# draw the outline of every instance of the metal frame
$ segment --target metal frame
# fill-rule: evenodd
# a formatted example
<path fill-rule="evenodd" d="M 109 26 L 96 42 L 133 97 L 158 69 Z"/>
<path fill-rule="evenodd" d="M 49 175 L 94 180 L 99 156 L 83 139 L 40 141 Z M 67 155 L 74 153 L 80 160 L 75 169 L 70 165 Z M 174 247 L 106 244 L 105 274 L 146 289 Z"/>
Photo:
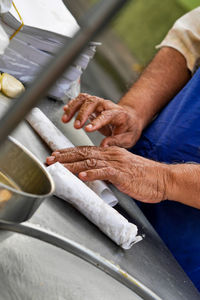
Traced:
<path fill-rule="evenodd" d="M 10 107 L 8 111 L 0 121 L 0 145 L 8 135 L 26 115 L 33 106 L 35 106 L 48 90 L 65 70 L 66 68 L 70 66 L 90 40 L 94 38 L 104 27 L 118 11 L 128 0 L 103 0 L 93 8 L 90 11 L 84 18 L 81 23 L 82 27 L 72 40 L 67 39 L 66 43 L 54 59 L 39 73 L 38 77 L 20 98 Z M 90 250 L 78 243 L 52 232 L 27 223 L 25 224 L 18 224 L 0 221 L 0 231 L 7 231 L 22 234 L 48 243 L 64 250 L 88 262 L 109 275 L 132 290 L 144 299 L 151 300 L 161 300 L 161 298 L 150 289 L 143 284 L 141 275 L 139 280 L 132 276 L 115 264 L 96 253 Z M 155 238 L 155 234 L 148 222 L 144 221 L 144 217 L 136 206 L 133 210 L 132 202 L 124 195 L 118 191 L 121 201 L 120 206 L 125 212 L 129 211 L 129 217 L 135 220 L 139 221 L 140 227 L 144 229 L 148 227 L 148 238 L 146 241 L 144 252 L 139 249 L 132 254 L 135 255 L 140 252 L 144 256 L 146 250 L 150 244 L 159 241 Z M 190 291 L 191 283 L 186 280 L 179 282 L 178 298 L 189 296 L 190 299 L 199 298 L 195 291 Z M 169 269 L 167 269 L 165 280 L 171 282 Z M 182 289 L 187 295 L 185 296 L 179 291 L 182 283 L 187 287 Z M 161 249 L 165 254 L 165 261 L 167 262 L 167 251 Z M 168 297 L 169 292 L 163 296 L 163 299 Z M 151 254 L 150 258 L 156 258 Z M 182 277 L 187 279 L 186 274 Z M 163 291 L 158 293 L 163 295 Z M 111 189 L 116 190 L 112 186 Z M 176 285 L 171 284 L 171 287 Z M 171 270 L 177 270 L 175 268 Z"/>

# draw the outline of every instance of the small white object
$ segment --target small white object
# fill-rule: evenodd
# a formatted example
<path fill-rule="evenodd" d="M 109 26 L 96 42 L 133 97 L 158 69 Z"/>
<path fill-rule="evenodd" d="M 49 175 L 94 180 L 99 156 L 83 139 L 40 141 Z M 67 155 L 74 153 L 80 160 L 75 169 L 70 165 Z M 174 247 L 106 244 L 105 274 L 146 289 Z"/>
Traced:
<path fill-rule="evenodd" d="M 25 89 L 22 83 L 14 77 L 12 75 L 5 73 L 3 73 L 0 78 L 1 86 L 1 90 L 5 96 L 9 97 L 10 98 L 15 98 L 19 97 L 22 92 L 24 92 Z"/>
<path fill-rule="evenodd" d="M 57 149 L 62 149 L 74 147 L 74 146 L 68 139 L 46 116 L 39 108 L 34 108 L 29 114 L 26 119 L 34 129 L 41 137 L 49 147 L 52 151 L 59 150 Z M 118 202 L 117 198 L 115 196 L 106 184 L 102 181 L 97 180 L 95 181 L 84 184 L 86 184 L 95 192 L 107 203 L 112 206 L 115 206 Z"/>
<path fill-rule="evenodd" d="M 110 238 L 118 245 L 125 249 L 130 249 L 133 244 L 141 240 L 141 236 L 137 236 L 138 231 L 137 226 L 131 223 L 121 215 L 114 209 L 107 204 L 95 193 L 90 189 L 81 181 L 68 170 L 64 166 L 57 162 L 47 168 L 53 179 L 55 183 L 56 188 L 55 193 L 56 196 L 70 203 L 76 208 L 93 223 Z"/>

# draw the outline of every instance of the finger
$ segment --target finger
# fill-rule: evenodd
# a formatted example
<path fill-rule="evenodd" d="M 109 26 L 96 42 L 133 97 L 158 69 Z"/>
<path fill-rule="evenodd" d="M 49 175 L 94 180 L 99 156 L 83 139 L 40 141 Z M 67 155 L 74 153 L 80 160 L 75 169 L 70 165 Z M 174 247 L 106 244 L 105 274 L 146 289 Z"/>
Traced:
<path fill-rule="evenodd" d="M 95 169 L 82 172 L 79 173 L 79 178 L 84 181 L 102 180 L 106 180 L 111 182 L 114 183 L 115 181 L 116 176 L 117 172 L 114 168 L 110 167 L 106 167 L 106 168 Z"/>
<path fill-rule="evenodd" d="M 47 165 L 51 165 L 55 163 L 56 161 L 55 162 L 55 157 L 53 156 L 48 157 L 46 159 L 46 163 Z"/>
<path fill-rule="evenodd" d="M 74 99 L 70 100 L 68 104 L 64 106 L 64 113 L 62 119 L 63 122 L 69 122 L 74 115 L 79 109 L 86 99 L 87 99 L 88 95 L 86 94 L 79 94 L 79 96 Z"/>
<path fill-rule="evenodd" d="M 110 125 L 107 125 L 99 129 L 99 132 L 105 136 L 110 136 L 112 133 L 112 128 L 113 126 L 109 124 Z M 92 113 L 89 117 L 90 122 L 91 122 L 95 119 L 96 119 L 99 114 L 98 112 L 94 112 L 96 113 Z M 98 110 L 99 106 L 97 106 L 96 111 Z"/>
<path fill-rule="evenodd" d="M 85 128 L 86 131 L 91 132 L 97 130 L 98 130 L 103 127 L 109 124 L 114 121 L 119 112 L 118 110 L 106 110 L 101 113 L 88 125 Z"/>
<path fill-rule="evenodd" d="M 106 154 L 103 148 L 92 146 L 80 146 L 82 147 L 77 147 L 64 149 L 53 152 L 51 158 L 49 158 L 48 157 L 47 162 L 54 163 L 57 161 L 61 163 L 68 163 L 85 160 L 88 159 L 92 159 L 107 160 L 105 159 L 109 157 L 109 154 Z"/>
<path fill-rule="evenodd" d="M 105 138 L 101 143 L 100 146 L 101 147 L 116 146 L 125 148 L 129 148 L 133 146 L 136 140 L 134 138 L 132 134 L 133 133 L 125 133 L 121 134 Z"/>
<path fill-rule="evenodd" d="M 63 123 L 66 123 L 70 121 L 73 116 L 74 115 L 70 116 L 66 113 L 65 113 L 63 114 L 61 119 Z"/>
<path fill-rule="evenodd" d="M 100 160 L 92 159 L 87 159 L 89 160 L 79 161 L 81 162 L 67 163 L 63 164 L 68 170 L 75 174 L 77 174 L 84 171 L 94 169 L 98 169 L 106 167 L 106 162 Z"/>
<path fill-rule="evenodd" d="M 85 101 L 80 108 L 79 112 L 76 118 L 75 125 L 76 128 L 79 127 L 81 128 L 89 118 L 92 113 L 94 113 L 97 107 L 100 103 L 102 100 L 103 99 L 93 96 L 89 96 Z"/>
<path fill-rule="evenodd" d="M 74 149 L 74 147 L 70 147 L 68 148 L 58 149 L 53 152 L 52 151 L 52 156 L 55 156 L 60 153 L 65 153 L 67 151 L 73 151 Z"/>

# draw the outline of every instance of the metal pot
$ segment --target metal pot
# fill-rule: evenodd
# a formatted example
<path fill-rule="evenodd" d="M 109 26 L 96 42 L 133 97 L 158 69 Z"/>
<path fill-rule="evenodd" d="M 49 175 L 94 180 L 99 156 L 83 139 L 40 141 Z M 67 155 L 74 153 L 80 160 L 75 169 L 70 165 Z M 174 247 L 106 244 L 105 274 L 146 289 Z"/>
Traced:
<path fill-rule="evenodd" d="M 33 154 L 13 138 L 9 137 L 0 148 L 0 219 L 2 220 L 14 222 L 23 222 L 30 218 L 39 206 L 43 200 L 52 194 L 54 190 L 54 184 L 51 177 L 45 168 Z"/>

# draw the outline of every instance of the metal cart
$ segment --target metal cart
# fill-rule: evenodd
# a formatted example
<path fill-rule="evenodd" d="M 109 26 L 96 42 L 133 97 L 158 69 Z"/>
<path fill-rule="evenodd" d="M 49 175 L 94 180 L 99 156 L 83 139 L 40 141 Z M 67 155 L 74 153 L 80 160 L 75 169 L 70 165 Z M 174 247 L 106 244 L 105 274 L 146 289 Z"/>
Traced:
<path fill-rule="evenodd" d="M 30 220 L 23 224 L 16 224 L 0 221 L 0 299 L 40 299 L 101 300 L 124 299 L 137 300 L 141 299 L 194 300 L 200 299 L 199 293 L 175 260 L 152 227 L 132 199 L 111 187 L 119 200 L 118 211 L 138 226 L 140 234 L 144 234 L 144 239 L 129 250 L 123 250 L 115 244 L 74 208 L 69 204 L 53 196 L 45 200 Z M 43 95 L 58 73 L 57 62 L 59 65 L 65 56 L 65 66 L 69 65 L 83 47 L 111 17 L 114 11 L 118 10 L 125 1 L 103 1 L 99 5 L 99 11 L 95 8 L 93 18 L 97 23 L 92 33 L 91 27 L 84 23 L 82 30 L 67 47 L 41 75 L 40 81 L 35 82 L 19 100 L 8 111 L 6 117 L 2 117 L 0 123 L 0 141 L 2 142 L 7 135 L 36 103 L 39 92 Z M 24 120 L 12 134 L 20 142 L 30 150 L 42 161 L 50 154 L 49 150 Z M 55 124 L 62 132 L 71 138 L 74 145 L 73 137 L 78 134 L 73 132 L 72 126 L 61 124 L 60 118 L 62 111 L 62 104 L 43 97 L 39 107 Z M 5 97 L 0 96 L 0 112 L 5 111 L 8 101 Z M 56 68 L 57 71 L 50 78 L 49 71 Z M 84 137 L 78 141 L 84 145 Z M 70 51 L 76 49 L 72 56 Z"/>

